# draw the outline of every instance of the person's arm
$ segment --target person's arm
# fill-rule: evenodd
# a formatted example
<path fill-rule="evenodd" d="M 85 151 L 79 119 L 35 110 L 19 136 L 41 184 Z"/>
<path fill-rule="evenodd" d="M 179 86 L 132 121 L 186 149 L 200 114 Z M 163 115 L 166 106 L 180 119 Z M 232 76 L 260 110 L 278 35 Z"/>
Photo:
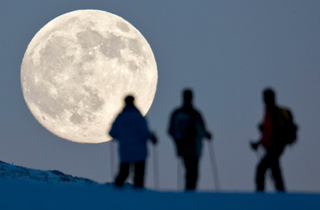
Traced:
<path fill-rule="evenodd" d="M 158 141 L 156 136 L 155 133 L 151 133 L 151 137 L 150 140 L 151 140 L 153 144 L 157 144 L 157 140 Z"/>
<path fill-rule="evenodd" d="M 272 144 L 271 140 L 272 128 L 272 123 L 270 114 L 268 109 L 266 109 L 264 115 L 264 117 L 263 122 L 258 125 L 258 128 L 261 134 L 261 138 L 259 140 L 250 142 L 250 145 L 252 149 L 257 150 L 259 146 L 260 145 L 264 145 L 262 146 L 267 147 L 271 145 Z"/>
<path fill-rule="evenodd" d="M 155 144 L 157 143 L 157 139 L 155 134 L 149 130 L 147 120 L 145 117 L 142 117 L 141 120 L 142 135 L 144 135 L 146 140 L 151 140 L 152 143 Z"/>
<path fill-rule="evenodd" d="M 174 138 L 174 130 L 175 130 L 173 121 L 174 119 L 175 112 L 171 115 L 170 119 L 169 124 L 168 134 L 172 137 Z"/>
<path fill-rule="evenodd" d="M 198 123 L 200 128 L 197 130 L 201 130 L 199 131 L 201 132 L 203 137 L 208 138 L 206 139 L 211 140 L 212 137 L 210 132 L 206 129 L 204 121 L 200 113 L 197 113 L 197 123 Z"/>
<path fill-rule="evenodd" d="M 118 135 L 117 132 L 118 134 L 117 130 L 118 126 L 118 116 L 115 121 L 113 123 L 111 128 L 109 132 L 109 134 L 112 138 L 117 139 Z"/>

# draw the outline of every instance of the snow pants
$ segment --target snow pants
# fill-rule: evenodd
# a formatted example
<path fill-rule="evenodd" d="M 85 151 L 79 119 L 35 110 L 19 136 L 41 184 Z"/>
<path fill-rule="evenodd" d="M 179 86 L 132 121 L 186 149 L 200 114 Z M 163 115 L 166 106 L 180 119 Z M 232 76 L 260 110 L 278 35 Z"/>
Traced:
<path fill-rule="evenodd" d="M 268 149 L 267 150 L 265 156 L 262 158 L 257 167 L 256 176 L 256 190 L 259 191 L 264 191 L 265 185 L 265 177 L 267 169 L 271 169 L 273 181 L 274 181 L 277 191 L 283 191 L 285 190 L 279 162 L 279 159 L 283 152 L 284 148 L 285 147 L 273 147 Z"/>
<path fill-rule="evenodd" d="M 130 166 L 133 166 L 134 168 L 134 187 L 137 188 L 142 188 L 144 187 L 144 183 L 145 165 L 145 161 L 141 161 L 132 163 L 128 162 L 124 162 L 120 164 L 120 169 L 118 174 L 115 180 L 115 186 L 120 187 L 122 187 L 125 181 L 129 175 L 130 170 Z"/>

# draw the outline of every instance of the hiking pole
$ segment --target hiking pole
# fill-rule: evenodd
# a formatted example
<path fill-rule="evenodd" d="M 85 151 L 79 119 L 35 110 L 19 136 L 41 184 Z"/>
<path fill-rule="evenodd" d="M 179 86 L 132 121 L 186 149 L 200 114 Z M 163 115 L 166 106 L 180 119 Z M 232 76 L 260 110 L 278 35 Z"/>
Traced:
<path fill-rule="evenodd" d="M 210 154 L 211 169 L 212 169 L 214 184 L 215 182 L 216 191 L 219 191 L 220 190 L 220 186 L 218 174 L 217 164 L 215 160 L 216 160 L 214 153 L 214 150 L 213 143 L 208 142 L 209 156 Z"/>
<path fill-rule="evenodd" d="M 181 171 L 180 158 L 178 158 L 177 165 L 177 190 L 179 191 L 181 188 L 181 178 L 180 180 L 181 176 Z"/>
<path fill-rule="evenodd" d="M 153 160 L 154 176 L 154 185 L 155 189 L 159 190 L 159 177 L 158 158 L 157 149 L 155 145 L 153 147 Z"/>
<path fill-rule="evenodd" d="M 114 152 L 113 148 L 112 144 L 113 146 L 113 141 L 111 140 L 109 145 L 110 151 L 110 169 L 111 177 L 111 181 L 113 181 L 114 171 Z"/>

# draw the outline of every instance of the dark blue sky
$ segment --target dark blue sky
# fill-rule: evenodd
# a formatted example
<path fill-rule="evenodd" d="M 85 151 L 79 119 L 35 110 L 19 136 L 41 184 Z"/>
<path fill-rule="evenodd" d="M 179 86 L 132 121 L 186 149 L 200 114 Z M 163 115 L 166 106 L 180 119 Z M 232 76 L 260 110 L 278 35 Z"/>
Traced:
<path fill-rule="evenodd" d="M 157 131 L 160 142 L 158 149 L 161 189 L 175 190 L 177 186 L 177 165 L 172 142 L 166 133 L 169 114 L 175 106 L 180 105 L 181 91 L 184 87 L 193 87 L 195 94 L 195 104 L 202 112 L 208 127 L 215 135 L 214 145 L 222 189 L 230 191 L 250 191 L 254 189 L 253 183 L 255 167 L 257 160 L 255 154 L 248 148 L 248 140 L 258 138 L 257 123 L 262 119 L 263 111 L 260 93 L 265 86 L 273 86 L 277 91 L 278 103 L 291 108 L 300 127 L 298 145 L 287 149 L 282 159 L 282 166 L 287 188 L 292 191 L 320 191 L 320 144 L 319 113 L 320 101 L 320 26 L 320 1 L 308 1 L 287 0 L 279 1 L 168 1 L 150 1 L 146 0 L 128 1 L 119 0 L 115 1 L 101 0 L 80 1 L 70 0 L 42 1 L 38 0 L 20 1 L 0 1 L 0 47 L 1 79 L 0 88 L 2 101 L 0 105 L 0 160 L 31 168 L 46 170 L 56 169 L 72 175 L 86 177 L 101 182 L 111 181 L 110 168 L 110 143 L 96 144 L 78 144 L 58 138 L 41 126 L 32 115 L 24 101 L 20 83 L 20 67 L 24 53 L 30 41 L 40 28 L 57 16 L 78 9 L 96 9 L 108 11 L 124 18 L 136 27 L 144 36 L 152 47 L 158 66 L 159 81 L 155 100 L 147 116 L 151 128 Z M 201 164 L 201 175 L 198 187 L 203 190 L 214 190 L 207 145 L 205 144 L 204 152 Z M 147 178 L 147 187 L 153 188 L 153 173 L 152 150 L 150 150 Z"/>

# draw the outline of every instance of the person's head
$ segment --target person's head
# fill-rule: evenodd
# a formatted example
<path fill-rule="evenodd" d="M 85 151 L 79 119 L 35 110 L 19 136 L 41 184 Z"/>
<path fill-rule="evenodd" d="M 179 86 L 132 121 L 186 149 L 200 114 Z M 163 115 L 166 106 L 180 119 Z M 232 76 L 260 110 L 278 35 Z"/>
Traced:
<path fill-rule="evenodd" d="M 191 89 L 185 89 L 183 92 L 183 99 L 184 103 L 191 103 L 192 102 L 193 94 Z"/>
<path fill-rule="evenodd" d="M 134 97 L 132 95 L 128 95 L 127 97 L 126 95 L 125 101 L 126 105 L 133 105 L 134 101 Z"/>
<path fill-rule="evenodd" d="M 263 99 L 266 106 L 274 106 L 276 105 L 276 101 L 275 94 L 274 90 L 270 88 L 266 88 L 265 90 L 264 88 L 263 95 Z"/>

